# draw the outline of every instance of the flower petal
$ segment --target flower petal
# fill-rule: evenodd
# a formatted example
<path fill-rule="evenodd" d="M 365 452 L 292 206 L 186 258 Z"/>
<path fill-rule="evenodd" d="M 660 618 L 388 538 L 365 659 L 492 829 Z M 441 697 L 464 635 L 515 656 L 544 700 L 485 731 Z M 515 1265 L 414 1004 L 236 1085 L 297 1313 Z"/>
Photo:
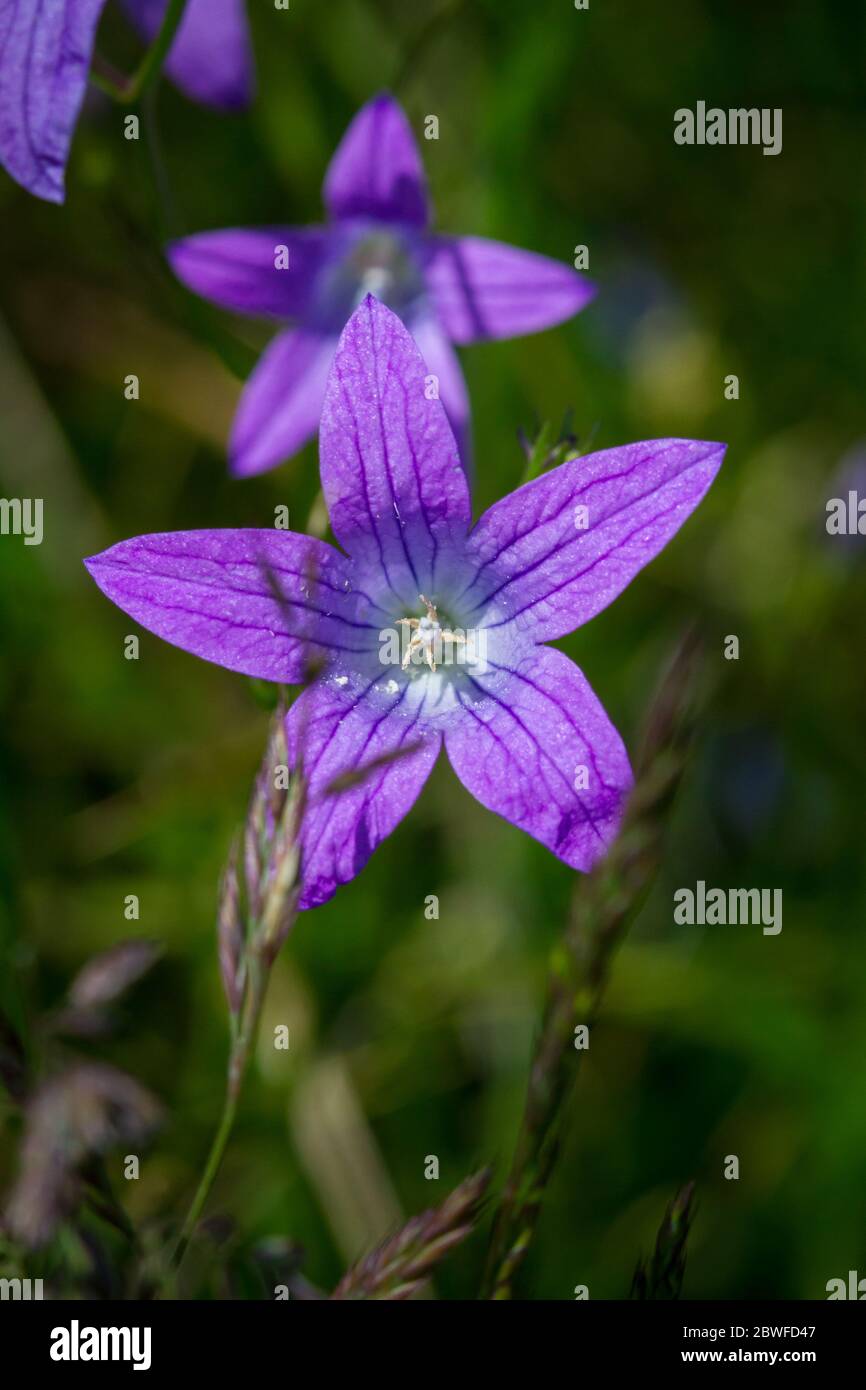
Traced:
<path fill-rule="evenodd" d="M 426 368 L 415 343 L 398 317 L 369 295 L 344 328 L 325 393 L 320 432 L 320 462 L 322 482 L 335 536 L 351 555 L 380 574 L 399 600 L 415 603 L 420 592 L 434 596 L 446 554 L 464 541 L 470 517 L 468 486 L 443 406 L 425 387 Z"/>
<path fill-rule="evenodd" d="M 593 296 L 596 290 L 590 281 L 563 263 L 503 243 L 476 237 L 430 237 L 425 273 L 433 304 L 451 339 L 460 344 L 482 339 L 511 337 L 546 329 L 573 317 Z"/>
<path fill-rule="evenodd" d="M 223 110 L 241 110 L 250 104 L 254 93 L 254 63 L 245 0 L 188 0 L 165 64 L 165 72 L 192 100 Z M 125 8 L 141 34 L 148 42 L 155 37 L 165 16 L 168 0 L 124 0 Z"/>
<path fill-rule="evenodd" d="M 632 778 L 628 757 L 621 739 L 579 668 L 563 652 L 539 646 L 506 668 L 492 663 L 490 676 L 468 678 L 476 699 L 472 699 L 467 688 L 459 693 L 463 713 L 448 726 L 445 735 L 447 754 L 461 782 L 481 803 L 537 839 L 575 869 L 587 871 L 615 837 Z"/>
<path fill-rule="evenodd" d="M 369 649 L 376 635 L 360 615 L 364 597 L 352 592 L 349 565 L 343 556 L 322 541 L 288 532 L 250 529 L 200 531 L 146 535 L 120 543 L 84 562 L 93 578 L 106 595 L 141 626 L 188 652 L 234 671 L 271 681 L 298 682 L 304 679 L 310 660 Z"/>
<path fill-rule="evenodd" d="M 231 471 L 238 476 L 248 476 L 266 471 L 287 459 L 314 435 L 319 421 L 324 393 L 336 346 L 335 338 L 302 328 L 280 333 L 270 344 L 258 362 L 244 388 L 233 425 L 230 443 Z"/>
<path fill-rule="evenodd" d="M 422 161 L 409 123 L 400 105 L 388 93 L 381 93 L 362 107 L 348 127 L 332 159 L 325 177 L 323 193 L 326 206 L 333 219 L 360 217 L 404 223 L 420 227 L 426 225 L 428 214 L 426 185 Z"/>
<path fill-rule="evenodd" d="M 494 605 L 501 615 L 492 627 L 511 623 L 537 641 L 557 638 L 582 625 L 611 602 L 672 537 L 704 496 L 722 463 L 724 444 L 678 439 L 661 439 L 609 449 L 564 463 L 494 504 L 480 519 L 470 536 L 468 549 L 476 567 L 475 579 L 467 586 L 466 601 L 482 611 Z"/>
<path fill-rule="evenodd" d="M 14 179 L 36 196 L 61 204 L 64 198 L 64 176 L 72 138 L 86 88 L 96 30 L 106 0 L 0 0 L 0 161 Z"/>
<path fill-rule="evenodd" d="M 341 689 L 332 680 L 320 681 L 301 694 L 287 715 L 286 729 L 291 765 L 303 762 L 308 788 L 302 835 L 302 909 L 320 905 L 360 872 L 378 845 L 388 836 L 413 805 L 431 770 L 441 746 L 441 735 L 424 724 L 423 705 L 408 709 L 407 687 L 386 696 L 374 682 L 352 682 Z M 334 788 L 335 781 L 361 769 L 360 781 L 341 790 Z"/>
<path fill-rule="evenodd" d="M 203 232 L 175 241 L 168 246 L 166 253 L 175 275 L 194 293 L 221 306 L 243 314 L 272 316 L 283 319 L 303 316 L 310 306 L 315 291 L 314 280 L 327 255 L 328 234 L 324 229 L 273 227 L 256 229 L 228 229 Z M 288 268 L 276 268 L 282 247 L 287 251 Z"/>
<path fill-rule="evenodd" d="M 439 395 L 456 439 L 464 467 L 468 467 L 471 451 L 469 432 L 469 402 L 464 377 L 457 357 L 448 338 L 435 318 L 428 316 L 410 323 L 411 331 L 429 372 L 436 376 Z"/>

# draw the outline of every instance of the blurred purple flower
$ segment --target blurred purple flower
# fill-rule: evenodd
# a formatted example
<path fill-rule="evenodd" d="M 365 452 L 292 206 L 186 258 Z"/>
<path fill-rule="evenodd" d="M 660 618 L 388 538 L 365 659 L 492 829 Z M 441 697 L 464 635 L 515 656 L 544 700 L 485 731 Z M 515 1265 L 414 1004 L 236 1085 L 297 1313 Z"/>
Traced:
<path fill-rule="evenodd" d="M 410 335 L 392 312 L 368 295 L 342 333 L 325 394 L 320 435 L 321 475 L 334 534 L 347 553 L 303 535 L 267 530 L 218 530 L 144 536 L 124 542 L 85 562 L 100 589 L 145 628 L 199 656 L 263 680 L 301 682 L 309 659 L 321 662 L 320 674 L 297 699 L 285 719 L 289 764 L 303 763 L 308 798 L 301 828 L 301 907 L 318 906 L 354 876 L 412 806 L 445 742 L 453 769 L 480 802 L 539 840 L 575 869 L 587 870 L 615 835 L 631 775 L 624 745 L 579 669 L 563 653 L 543 644 L 579 628 L 616 597 L 640 569 L 660 551 L 705 494 L 721 463 L 724 445 L 667 439 L 610 449 L 562 464 L 494 504 L 472 528 L 467 482 L 442 405 L 425 393 L 425 366 Z M 412 637 L 406 652 L 393 653 L 393 632 Z M 464 646 L 448 642 L 446 628 L 466 634 Z M 345 774 L 355 769 L 366 773 L 346 787 Z"/>
<path fill-rule="evenodd" d="M 88 80 L 96 32 L 106 0 L 0 0 L 0 162 L 14 179 L 34 195 L 59 204 L 64 200 L 64 177 L 71 143 Z M 247 105 L 253 90 L 253 61 L 244 0 L 189 0 L 165 64 L 166 73 L 193 99 L 226 110 Z M 123 7 L 147 41 L 157 34 L 169 0 L 123 0 Z"/>
<path fill-rule="evenodd" d="M 245 0 L 187 0 L 185 11 L 164 66 L 165 73 L 191 100 L 220 110 L 237 111 L 249 106 L 254 94 L 254 64 Z M 154 39 L 165 16 L 168 0 L 122 0 L 123 7 L 147 43 Z"/>
<path fill-rule="evenodd" d="M 330 366 L 341 330 L 369 291 L 399 315 L 413 335 L 439 391 L 463 454 L 468 420 L 468 402 L 462 373 L 452 346 L 490 338 L 506 338 L 551 327 L 575 315 L 595 293 L 590 282 L 565 264 L 497 242 L 475 237 L 450 237 L 430 233 L 428 199 L 422 162 L 404 111 L 388 94 L 380 94 L 359 111 L 338 146 L 325 177 L 322 195 L 331 220 L 328 226 L 217 230 L 187 237 L 169 246 L 168 257 L 177 276 L 199 295 L 238 312 L 295 321 L 295 327 L 277 334 L 263 355 L 243 391 L 230 442 L 231 471 L 243 477 L 270 469 L 295 452 L 316 432 Z"/>

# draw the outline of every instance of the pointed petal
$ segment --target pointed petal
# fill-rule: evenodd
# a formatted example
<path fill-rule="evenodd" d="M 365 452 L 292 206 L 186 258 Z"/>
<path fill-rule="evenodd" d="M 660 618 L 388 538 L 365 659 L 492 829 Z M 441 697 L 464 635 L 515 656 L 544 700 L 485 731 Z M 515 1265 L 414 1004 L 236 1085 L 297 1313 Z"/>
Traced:
<path fill-rule="evenodd" d="M 494 606 L 500 616 L 490 626 L 514 625 L 537 641 L 554 639 L 575 630 L 608 605 L 664 547 L 705 495 L 721 464 L 725 449 L 723 444 L 677 439 L 661 439 L 609 449 L 564 463 L 494 504 L 480 519 L 470 537 L 468 548 L 477 570 L 466 591 L 466 601 L 482 611 Z"/>
<path fill-rule="evenodd" d="M 171 243 L 165 252 L 175 274 L 193 292 L 221 306 L 243 314 L 272 316 L 283 319 L 303 316 L 309 310 L 315 291 L 315 277 L 326 259 L 329 237 L 325 229 L 272 227 L 268 228 L 215 230 L 196 234 Z M 288 268 L 277 268 L 278 261 L 282 261 L 282 247 L 287 252 Z"/>
<path fill-rule="evenodd" d="M 430 237 L 425 274 L 435 309 L 452 341 L 465 344 L 479 339 L 504 338 L 531 333 L 559 324 L 579 312 L 596 292 L 591 282 L 563 263 L 498 242 L 475 237 Z"/>
<path fill-rule="evenodd" d="M 458 444 L 459 451 L 465 467 L 469 466 L 471 451 L 469 428 L 469 401 L 464 378 L 456 353 L 437 320 L 431 316 L 412 322 L 409 326 L 429 372 L 437 376 L 439 396 Z"/>
<path fill-rule="evenodd" d="M 323 190 L 325 203 L 332 218 L 366 217 L 378 220 L 400 222 L 420 227 L 426 225 L 428 214 L 426 185 L 422 161 L 409 123 L 400 105 L 388 93 L 382 93 L 362 107 L 347 129 L 332 159 L 326 175 Z"/>
<path fill-rule="evenodd" d="M 64 198 L 64 177 L 70 146 L 86 87 L 97 26 L 106 0 L 54 0 L 49 5 L 39 0 L 0 0 L 0 161 L 13 178 L 34 195 L 60 204 Z"/>
<path fill-rule="evenodd" d="M 324 542 L 288 532 L 249 529 L 201 531 L 146 535 L 120 543 L 84 562 L 93 578 L 106 595 L 141 626 L 186 651 L 235 671 L 266 680 L 294 683 L 303 680 L 310 659 L 369 650 L 377 635 L 359 614 L 364 600 L 351 590 L 350 568 L 345 558 Z"/>
<path fill-rule="evenodd" d="M 573 868 L 587 871 L 615 837 L 632 776 L 623 742 L 580 670 L 561 651 L 539 646 L 505 668 L 492 663 L 489 675 L 471 678 L 460 696 L 462 714 L 446 727 L 446 749 L 453 768 L 465 787 L 485 806 L 539 840 Z"/>
<path fill-rule="evenodd" d="M 319 422 L 326 383 L 334 356 L 335 340 L 305 328 L 280 333 L 271 343 L 258 362 L 243 391 L 233 426 L 230 444 L 231 470 L 236 476 L 251 476 L 275 467 L 293 454 L 314 435 Z"/>
<path fill-rule="evenodd" d="M 350 681 L 341 689 L 329 678 L 304 691 L 287 714 L 286 728 L 291 764 L 297 766 L 300 758 L 309 784 L 302 836 L 302 909 L 320 905 L 360 872 L 378 845 L 387 837 L 415 803 L 438 755 L 442 736 L 425 725 L 423 706 L 410 706 L 406 684 L 393 694 L 386 694 L 373 682 Z M 342 790 L 330 790 L 335 781 L 359 770 L 366 770 L 357 783 Z"/>
<path fill-rule="evenodd" d="M 320 433 L 320 462 L 322 482 L 335 536 L 350 554 L 380 574 L 399 600 L 414 603 L 423 591 L 434 597 L 447 555 L 464 541 L 470 517 L 468 486 L 442 404 L 426 390 L 426 367 L 414 342 L 398 317 L 369 295 L 347 324 L 340 341 L 325 394 Z"/>
<path fill-rule="evenodd" d="M 240 110 L 250 104 L 254 94 L 254 63 L 245 0 L 187 0 L 187 4 L 165 64 L 165 72 L 192 100 L 223 110 Z M 123 0 L 133 23 L 148 42 L 156 36 L 165 15 L 168 0 Z"/>

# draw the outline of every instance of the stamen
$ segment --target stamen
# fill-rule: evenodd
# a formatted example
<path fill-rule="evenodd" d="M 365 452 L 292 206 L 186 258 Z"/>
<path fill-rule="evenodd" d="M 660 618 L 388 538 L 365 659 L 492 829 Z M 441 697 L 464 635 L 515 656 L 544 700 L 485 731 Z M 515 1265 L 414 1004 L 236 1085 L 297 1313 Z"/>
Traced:
<path fill-rule="evenodd" d="M 466 635 L 440 627 L 436 604 L 421 593 L 419 597 L 426 610 L 426 614 L 423 618 L 411 617 L 402 617 L 396 620 L 410 630 L 411 634 L 401 664 L 402 669 L 406 670 L 417 653 L 422 653 L 422 659 L 434 674 L 437 669 L 435 654 L 438 646 L 446 643 L 464 645 L 467 641 Z"/>

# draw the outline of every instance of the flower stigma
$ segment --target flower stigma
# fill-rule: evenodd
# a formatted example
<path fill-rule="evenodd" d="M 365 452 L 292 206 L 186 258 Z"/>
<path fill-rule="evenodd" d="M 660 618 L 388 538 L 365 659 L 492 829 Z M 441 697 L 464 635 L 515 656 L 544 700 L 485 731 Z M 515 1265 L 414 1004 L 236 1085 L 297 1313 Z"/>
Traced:
<path fill-rule="evenodd" d="M 403 617 L 398 620 L 410 632 L 401 663 L 402 669 L 407 669 L 420 652 L 422 660 L 434 674 L 438 664 L 451 665 L 454 659 L 453 646 L 466 646 L 466 634 L 442 627 L 439 621 L 436 605 L 422 594 L 418 596 L 427 611 L 423 617 Z"/>

